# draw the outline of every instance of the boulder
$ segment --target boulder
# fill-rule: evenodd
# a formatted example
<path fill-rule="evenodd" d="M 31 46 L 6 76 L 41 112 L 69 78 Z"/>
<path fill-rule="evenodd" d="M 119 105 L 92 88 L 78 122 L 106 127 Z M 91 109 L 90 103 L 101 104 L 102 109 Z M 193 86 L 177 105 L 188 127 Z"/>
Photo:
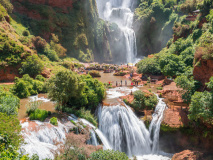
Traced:
<path fill-rule="evenodd" d="M 179 153 L 174 154 L 174 157 L 173 155 L 172 160 L 201 160 L 203 156 L 203 154 L 197 151 L 185 150 Z"/>

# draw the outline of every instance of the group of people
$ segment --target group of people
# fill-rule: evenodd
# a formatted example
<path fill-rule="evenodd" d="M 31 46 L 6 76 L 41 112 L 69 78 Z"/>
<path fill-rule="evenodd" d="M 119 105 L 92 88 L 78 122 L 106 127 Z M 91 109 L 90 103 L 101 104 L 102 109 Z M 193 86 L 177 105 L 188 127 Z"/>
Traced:
<path fill-rule="evenodd" d="M 119 81 L 116 81 L 116 87 L 121 86 L 122 86 L 122 81 L 123 83 L 122 79 L 120 83 L 117 82 Z M 138 86 L 138 81 L 136 81 L 135 84 L 135 86 Z M 127 86 L 127 80 L 125 80 L 125 86 Z M 132 81 L 131 84 L 132 87 L 134 85 Z M 110 85 L 110 82 L 109 83 Z"/>
<path fill-rule="evenodd" d="M 116 82 L 116 86 L 119 86 L 117 85 L 122 86 L 122 82 L 123 82 L 121 79 L 121 83 L 118 84 L 117 80 Z M 125 86 L 127 86 L 127 81 L 125 79 Z"/>

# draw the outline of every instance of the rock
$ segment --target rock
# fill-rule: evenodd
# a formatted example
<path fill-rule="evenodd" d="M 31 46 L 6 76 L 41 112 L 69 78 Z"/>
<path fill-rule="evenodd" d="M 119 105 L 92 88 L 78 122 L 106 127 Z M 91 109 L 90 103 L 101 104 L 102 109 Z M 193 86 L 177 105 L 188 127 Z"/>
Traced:
<path fill-rule="evenodd" d="M 202 60 L 200 61 L 201 65 L 195 66 L 193 72 L 194 79 L 200 81 L 204 87 L 205 85 L 205 83 L 209 82 L 210 77 L 213 76 L 213 60 Z"/>
<path fill-rule="evenodd" d="M 15 77 L 20 77 L 19 71 L 17 70 L 21 67 L 19 66 L 7 66 L 5 67 L 0 69 L 0 81 L 13 82 L 15 79 Z"/>
<path fill-rule="evenodd" d="M 185 150 L 179 153 L 176 153 L 172 158 L 172 160 L 201 160 L 203 156 L 204 155 L 200 152 L 196 151 Z"/>

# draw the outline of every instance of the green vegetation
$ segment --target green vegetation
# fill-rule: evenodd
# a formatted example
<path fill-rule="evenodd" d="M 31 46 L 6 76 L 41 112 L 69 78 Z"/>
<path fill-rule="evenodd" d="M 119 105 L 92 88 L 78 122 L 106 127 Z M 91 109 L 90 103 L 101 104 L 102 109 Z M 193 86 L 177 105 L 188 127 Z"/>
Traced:
<path fill-rule="evenodd" d="M 52 117 L 50 120 L 50 123 L 53 125 L 58 126 L 58 122 L 56 117 Z"/>
<path fill-rule="evenodd" d="M 99 71 L 92 70 L 94 71 L 89 71 L 89 74 L 93 77 L 101 77 L 100 73 L 99 72 Z"/>
<path fill-rule="evenodd" d="M 32 77 L 36 77 L 35 76 L 41 73 L 44 67 L 43 63 L 39 58 L 37 55 L 34 55 L 27 57 L 25 61 L 23 62 L 22 63 L 22 67 L 18 70 L 20 70 L 20 74 L 28 74 Z"/>
<path fill-rule="evenodd" d="M 5 113 L 9 116 L 10 115 L 18 115 L 18 109 L 20 106 L 20 99 L 12 94 L 13 93 L 3 91 L 3 89 L 2 91 L 0 87 L 0 112 Z"/>
<path fill-rule="evenodd" d="M 90 110 L 86 110 L 85 108 L 80 108 L 78 111 L 77 109 L 73 107 L 74 108 L 64 108 L 64 110 L 65 112 L 73 114 L 80 118 L 86 119 L 88 121 L 94 125 L 94 126 L 98 127 L 97 122 L 97 118 L 95 118 L 93 114 L 92 114 Z M 70 121 L 75 125 L 77 124 L 73 121 Z"/>
<path fill-rule="evenodd" d="M 148 74 L 158 75 L 162 73 L 161 72 L 159 62 L 157 58 L 153 57 L 154 58 L 146 58 L 142 60 L 138 63 L 137 64 L 138 70 L 137 70 L 139 73 Z"/>
<path fill-rule="evenodd" d="M 97 80 L 92 78 L 91 76 L 85 75 L 80 76 L 78 75 L 74 72 L 66 70 L 67 71 L 61 71 L 59 72 L 49 80 L 48 87 L 48 89 L 49 97 L 56 101 L 62 106 L 75 107 L 79 108 L 83 106 L 84 106 L 91 109 L 99 104 L 104 97 L 105 95 L 105 88 L 103 84 Z"/>
<path fill-rule="evenodd" d="M 32 120 L 38 120 L 43 121 L 47 118 L 49 114 L 48 111 L 39 109 L 36 109 L 34 112 L 30 113 L 29 117 L 31 121 Z"/>
<path fill-rule="evenodd" d="M 24 50 L 22 46 L 18 45 L 18 43 L 9 38 L 7 34 L 0 32 L 0 52 L 2 53 L 0 57 L 0 66 L 3 67 L 9 65 L 16 65 L 20 63 L 21 61 L 21 54 L 24 53 Z"/>
<path fill-rule="evenodd" d="M 0 112 L 0 150 L 0 159 L 15 159 L 18 157 L 22 158 L 21 157 L 18 152 L 18 150 L 22 142 L 22 137 L 20 133 L 21 132 L 21 128 L 20 123 L 16 116 L 14 115 L 9 116 L 9 115 Z"/>
<path fill-rule="evenodd" d="M 150 91 L 143 92 L 145 91 L 138 90 L 133 93 L 134 97 L 133 103 L 132 101 L 131 104 L 128 100 L 124 99 L 123 100 L 126 104 L 131 106 L 132 107 L 137 110 L 139 110 L 150 109 L 148 110 L 154 109 L 158 102 L 157 96 L 155 94 L 151 93 L 151 89 Z"/>
<path fill-rule="evenodd" d="M 129 159 L 127 155 L 125 153 L 117 151 L 111 150 L 101 150 L 96 152 L 95 152 L 91 154 L 91 160 L 95 159 L 96 160 L 104 160 L 108 159 L 113 160 L 127 160 Z"/>
<path fill-rule="evenodd" d="M 37 76 L 36 79 L 31 78 L 28 74 L 24 74 L 22 78 L 17 78 L 15 79 L 15 83 L 13 87 L 12 88 L 12 92 L 20 98 L 26 98 L 30 96 L 31 95 L 35 95 L 39 93 L 46 93 L 46 89 L 44 79 L 40 77 L 42 76 Z M 37 79 L 41 79 L 41 81 L 39 80 Z"/>
<path fill-rule="evenodd" d="M 142 60 L 137 64 L 139 73 L 156 75 L 159 74 L 174 78 L 177 86 L 183 89 L 180 92 L 185 103 L 189 104 L 189 112 L 188 116 L 191 121 L 191 127 L 195 127 L 199 122 L 198 126 L 202 124 L 205 126 L 212 125 L 212 91 L 211 84 L 213 79 L 211 78 L 209 83 L 205 86 L 194 79 L 193 70 L 196 67 L 202 67 L 201 65 L 206 63 L 207 60 L 213 60 L 213 48 L 212 50 L 213 36 L 212 22 L 213 14 L 213 3 L 209 0 L 198 0 L 190 1 L 192 0 L 180 1 L 171 1 L 168 3 L 164 0 L 157 2 L 154 0 L 143 0 L 140 5 L 136 10 L 137 21 L 142 19 L 145 21 L 148 16 L 156 13 L 160 14 L 161 11 L 156 11 L 150 7 L 161 6 L 161 10 L 164 9 L 168 10 L 168 8 L 177 5 L 171 10 L 173 10 L 169 18 L 173 17 L 172 25 L 173 25 L 174 36 L 167 42 L 167 47 L 161 50 L 160 52 Z M 198 13 L 198 17 L 194 16 L 195 20 L 187 20 L 187 15 L 182 14 L 192 14 L 195 9 L 200 9 L 201 14 Z M 148 18 L 152 27 L 159 23 L 153 20 L 158 19 L 154 16 Z M 143 38 L 144 41 L 152 40 L 152 37 L 148 39 Z M 203 92 L 197 92 L 201 91 L 202 88 Z M 166 22 L 167 25 L 170 22 Z M 147 48 L 149 47 L 145 46 L 143 47 Z M 178 12 L 179 16 L 176 15 Z M 143 35 L 148 37 L 146 34 Z M 140 45 L 141 41 L 139 41 Z"/>

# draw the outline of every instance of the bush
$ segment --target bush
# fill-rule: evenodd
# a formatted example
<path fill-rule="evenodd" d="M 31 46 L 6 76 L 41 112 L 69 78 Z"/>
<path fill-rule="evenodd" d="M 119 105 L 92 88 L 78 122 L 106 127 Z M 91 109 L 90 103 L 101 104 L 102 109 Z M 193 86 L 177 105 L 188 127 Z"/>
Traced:
<path fill-rule="evenodd" d="M 0 112 L 5 113 L 9 116 L 10 115 L 18 115 L 18 109 L 20 106 L 20 99 L 12 94 L 13 93 L 7 92 L 1 92 L 0 95 Z"/>
<path fill-rule="evenodd" d="M 31 95 L 35 95 L 39 93 L 45 93 L 46 91 L 46 87 L 45 89 L 44 83 L 43 81 L 35 80 L 32 78 L 27 74 L 25 76 L 24 74 L 22 78 L 17 78 L 16 76 L 15 81 L 15 83 L 12 89 L 12 92 L 20 98 L 26 98 L 30 96 Z"/>
<path fill-rule="evenodd" d="M 26 37 L 28 37 L 30 35 L 29 31 L 25 30 L 26 31 L 23 31 L 22 35 Z"/>
<path fill-rule="evenodd" d="M 56 117 L 52 117 L 50 120 L 50 123 L 53 125 L 58 126 L 57 118 Z"/>
<path fill-rule="evenodd" d="M 139 109 L 144 109 L 146 108 L 151 109 L 155 109 L 153 108 L 157 105 L 158 101 L 157 96 L 152 93 L 146 93 L 139 90 L 140 91 L 136 91 L 132 94 L 134 94 L 134 100 L 132 104 L 134 108 Z"/>
<path fill-rule="evenodd" d="M 98 71 L 92 70 L 94 71 L 89 71 L 89 74 L 93 77 L 101 77 L 100 73 Z"/>
<path fill-rule="evenodd" d="M 15 159 L 19 156 L 18 151 L 19 148 L 22 142 L 22 135 L 20 134 L 21 130 L 21 126 L 19 121 L 15 115 L 8 116 L 7 114 L 3 113 L 0 112 L 0 150 L 0 159 Z"/>
<path fill-rule="evenodd" d="M 31 121 L 32 120 L 37 120 L 44 121 L 48 116 L 48 111 L 39 109 L 36 109 L 34 112 L 30 113 L 29 117 Z"/>
<path fill-rule="evenodd" d="M 157 90 L 162 90 L 164 88 L 162 87 L 157 87 Z"/>
<path fill-rule="evenodd" d="M 91 159 L 90 157 L 90 160 L 127 160 L 129 159 L 127 155 L 125 153 L 117 151 L 111 150 L 102 150 L 95 152 L 90 155 Z"/>
<path fill-rule="evenodd" d="M 36 55 L 35 54 L 31 56 L 26 57 L 28 58 L 23 62 L 22 61 L 22 66 L 19 70 L 21 75 L 22 74 L 28 74 L 33 77 L 34 77 L 42 72 L 42 71 L 44 67 L 43 63 L 40 58 Z"/>
<path fill-rule="evenodd" d="M 55 50 L 51 49 L 49 45 L 46 45 L 44 52 L 45 55 L 52 61 L 59 61 L 59 58 Z"/>

